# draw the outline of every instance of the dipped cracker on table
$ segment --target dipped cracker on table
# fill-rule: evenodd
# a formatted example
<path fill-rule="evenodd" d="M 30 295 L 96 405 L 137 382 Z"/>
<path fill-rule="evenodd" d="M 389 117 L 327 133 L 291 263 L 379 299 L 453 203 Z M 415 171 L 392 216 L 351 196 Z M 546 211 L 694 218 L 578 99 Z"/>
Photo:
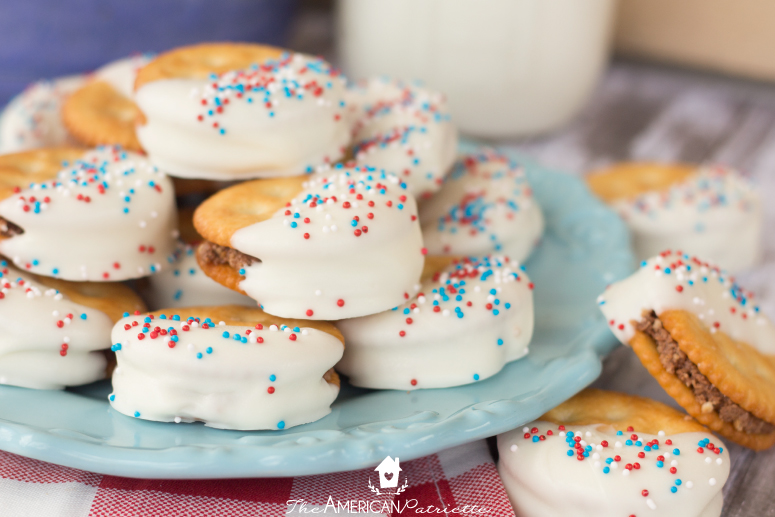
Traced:
<path fill-rule="evenodd" d="M 635 255 L 638 260 L 645 260 L 667 249 L 680 249 L 719 264 L 733 273 L 752 267 L 761 260 L 763 214 L 760 196 L 755 186 L 744 175 L 732 169 L 716 165 L 665 164 L 650 163 L 622 163 L 587 175 L 587 181 L 592 191 L 617 211 L 631 230 Z"/>
<path fill-rule="evenodd" d="M 753 295 L 734 282 L 734 278 L 721 269 L 696 257 L 669 251 L 642 263 L 641 269 L 629 277 L 612 285 L 599 297 L 598 302 L 613 332 L 622 343 L 630 345 L 643 364 L 669 394 L 697 420 L 726 438 L 756 450 L 766 449 L 775 444 L 775 327 L 756 305 Z"/>
<path fill-rule="evenodd" d="M 719 517 L 723 504 L 722 489 L 730 473 L 730 457 L 723 444 L 692 418 L 658 402 L 640 397 L 592 389 L 586 389 L 533 422 L 498 436 L 499 473 L 516 513 L 522 517 L 550 517 L 570 515 L 585 517 L 615 517 L 623 515 L 652 515 L 683 517 Z"/>

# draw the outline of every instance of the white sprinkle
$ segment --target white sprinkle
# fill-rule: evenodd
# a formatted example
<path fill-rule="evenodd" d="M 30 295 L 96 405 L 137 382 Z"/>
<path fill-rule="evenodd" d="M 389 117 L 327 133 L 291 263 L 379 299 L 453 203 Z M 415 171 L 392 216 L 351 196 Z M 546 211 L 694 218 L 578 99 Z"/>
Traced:
<path fill-rule="evenodd" d="M 278 329 L 277 325 L 274 325 L 274 324 L 270 326 L 269 330 L 272 331 L 277 331 Z"/>
<path fill-rule="evenodd" d="M 182 419 L 179 417 L 175 417 L 174 420 L 175 423 L 181 423 Z"/>
<path fill-rule="evenodd" d="M 65 336 L 64 338 L 63 336 L 63 343 L 70 343 L 70 339 L 69 336 Z"/>
<path fill-rule="evenodd" d="M 687 481 L 685 485 L 687 489 L 691 489 L 693 486 L 693 482 L 691 481 Z"/>
<path fill-rule="evenodd" d="M 618 468 L 618 463 L 615 461 L 611 463 L 610 466 L 611 469 L 615 469 Z"/>
<path fill-rule="evenodd" d="M 442 311 L 442 315 L 445 317 L 448 317 L 450 313 L 450 311 L 445 309 L 445 310 Z"/>
<path fill-rule="evenodd" d="M 58 317 L 59 316 L 59 312 L 58 310 L 54 310 L 52 314 L 54 317 Z"/>
<path fill-rule="evenodd" d="M 337 227 L 335 224 L 333 226 L 332 224 L 330 228 L 332 232 L 336 232 L 338 228 Z"/>
<path fill-rule="evenodd" d="M 658 435 L 659 437 L 663 437 L 665 436 L 665 432 L 663 430 L 659 430 L 661 431 L 658 431 Z"/>
<path fill-rule="evenodd" d="M 323 226 L 322 229 L 323 233 L 329 233 L 330 230 L 328 226 Z"/>
<path fill-rule="evenodd" d="M 622 475 L 626 476 L 629 475 L 630 471 L 626 469 L 624 469 L 622 473 Z"/>
<path fill-rule="evenodd" d="M 710 478 L 709 481 L 709 485 L 711 486 L 715 486 L 716 484 L 716 479 L 714 478 Z"/>
<path fill-rule="evenodd" d="M 307 329 L 303 329 L 301 332 L 302 335 L 308 335 L 308 333 L 309 333 Z"/>
<path fill-rule="evenodd" d="M 565 431 L 560 431 L 559 434 L 560 437 L 564 437 L 566 435 Z"/>
<path fill-rule="evenodd" d="M 655 510 L 657 507 L 653 500 L 649 498 L 646 502 L 647 505 L 650 509 Z"/>
<path fill-rule="evenodd" d="M 670 465 L 674 467 L 678 465 L 678 461 L 676 460 L 672 460 Z"/>
<path fill-rule="evenodd" d="M 153 218 L 157 218 L 158 217 L 158 213 L 156 211 L 152 211 L 150 215 L 152 219 Z"/>
<path fill-rule="evenodd" d="M 596 452 L 594 453 L 593 453 L 592 457 L 595 461 L 596 460 L 600 459 L 600 455 Z"/>
<path fill-rule="evenodd" d="M 719 465 L 720 465 L 724 462 L 723 461 L 721 458 L 717 458 L 716 460 L 716 464 Z"/>
<path fill-rule="evenodd" d="M 317 296 L 321 296 L 322 295 L 322 291 L 318 289 L 318 290 L 315 291 L 315 295 Z"/>
<path fill-rule="evenodd" d="M 615 448 L 620 448 L 622 447 L 622 443 L 618 441 L 615 444 Z"/>
<path fill-rule="evenodd" d="M 139 223 L 139 227 L 141 228 L 145 228 L 147 225 L 148 224 L 144 221 L 140 221 Z"/>
<path fill-rule="evenodd" d="M 518 450 L 518 446 L 516 444 L 512 444 L 510 448 L 511 452 L 516 452 Z"/>
<path fill-rule="evenodd" d="M 598 444 L 595 448 L 597 451 L 601 451 L 603 449 L 602 445 Z"/>
<path fill-rule="evenodd" d="M 225 322 L 224 321 L 220 321 L 219 324 L 219 326 L 225 326 Z"/>
<path fill-rule="evenodd" d="M 189 343 L 187 346 L 187 349 L 191 351 L 195 350 L 194 349 L 194 347 L 193 343 Z"/>
<path fill-rule="evenodd" d="M 705 463 L 709 464 L 713 461 L 712 460 L 710 457 L 706 457 L 705 459 Z"/>

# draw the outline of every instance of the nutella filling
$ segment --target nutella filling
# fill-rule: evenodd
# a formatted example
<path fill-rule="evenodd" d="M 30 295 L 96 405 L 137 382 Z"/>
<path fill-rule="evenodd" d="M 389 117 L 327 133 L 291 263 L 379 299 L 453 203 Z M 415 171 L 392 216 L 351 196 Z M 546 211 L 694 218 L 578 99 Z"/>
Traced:
<path fill-rule="evenodd" d="M 12 237 L 16 235 L 20 235 L 24 233 L 23 229 L 15 224 L 0 217 L 0 236 L 7 238 Z"/>
<path fill-rule="evenodd" d="M 700 372 L 698 368 L 679 347 L 668 331 L 663 327 L 655 312 L 644 310 L 642 315 L 643 319 L 637 324 L 635 328 L 651 337 L 657 344 L 657 349 L 661 363 L 667 372 L 673 374 L 690 389 L 698 402 L 701 406 L 703 413 L 717 412 L 721 420 L 730 423 L 739 431 L 751 434 L 767 434 L 775 432 L 775 425 L 771 424 L 756 417 L 736 404 L 723 394 Z"/>
<path fill-rule="evenodd" d="M 204 241 L 201 245 L 201 256 L 207 264 L 216 265 L 227 265 L 238 270 L 251 265 L 255 262 L 260 262 L 260 260 L 229 247 L 219 245 L 209 241 Z"/>

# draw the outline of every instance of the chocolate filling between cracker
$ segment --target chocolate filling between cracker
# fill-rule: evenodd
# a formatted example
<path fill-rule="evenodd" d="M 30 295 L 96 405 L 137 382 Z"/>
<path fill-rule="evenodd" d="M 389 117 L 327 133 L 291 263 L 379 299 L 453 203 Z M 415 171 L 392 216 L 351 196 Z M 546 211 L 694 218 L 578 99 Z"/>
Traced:
<path fill-rule="evenodd" d="M 261 262 L 261 260 L 229 247 L 219 245 L 210 241 L 205 241 L 201 244 L 202 250 L 202 257 L 205 262 L 212 265 L 227 265 L 237 270 L 251 265 L 255 262 Z"/>
<path fill-rule="evenodd" d="M 20 235 L 24 233 L 23 229 L 17 225 L 1 217 L 0 218 L 0 236 L 7 238 L 14 237 L 12 236 Z"/>
<path fill-rule="evenodd" d="M 700 371 L 696 364 L 690 361 L 687 354 L 683 352 L 667 330 L 663 326 L 656 313 L 652 310 L 644 310 L 642 314 L 643 319 L 635 325 L 636 329 L 652 338 L 656 343 L 660 361 L 664 369 L 669 373 L 673 374 L 691 390 L 704 413 L 717 412 L 720 419 L 733 425 L 736 430 L 750 434 L 769 434 L 775 432 L 775 425 L 760 419 L 742 408 L 720 392 Z"/>

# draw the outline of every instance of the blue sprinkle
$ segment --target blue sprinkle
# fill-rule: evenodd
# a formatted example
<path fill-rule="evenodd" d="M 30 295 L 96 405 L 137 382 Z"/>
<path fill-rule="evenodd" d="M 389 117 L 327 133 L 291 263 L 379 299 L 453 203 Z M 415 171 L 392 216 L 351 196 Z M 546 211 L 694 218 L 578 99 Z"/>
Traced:
<path fill-rule="evenodd" d="M 674 486 L 669 490 L 673 493 L 676 493 L 677 492 L 677 488 L 678 487 Z"/>
<path fill-rule="evenodd" d="M 623 435 L 622 431 L 617 431 L 616 434 L 617 436 L 621 436 Z"/>
<path fill-rule="evenodd" d="M 573 450 L 568 450 L 567 452 L 567 456 L 572 457 L 574 454 Z"/>
<path fill-rule="evenodd" d="M 633 441 L 629 439 L 625 441 L 625 443 L 627 446 L 631 446 L 633 445 Z"/>
<path fill-rule="evenodd" d="M 492 312 L 493 314 L 493 315 L 497 316 L 499 314 L 499 310 L 495 309 L 494 308 Z"/>
<path fill-rule="evenodd" d="M 139 411 L 135 411 L 134 413 L 134 417 L 140 417 L 140 413 Z"/>
<path fill-rule="evenodd" d="M 206 350 L 207 355 L 208 354 L 211 354 L 213 351 L 212 347 L 208 347 Z"/>
<path fill-rule="evenodd" d="M 510 303 L 506 303 L 505 306 L 506 309 L 510 309 L 511 305 Z"/>
<path fill-rule="evenodd" d="M 82 320 L 86 320 L 87 319 L 87 315 L 86 313 L 82 313 L 80 316 L 80 317 Z"/>
<path fill-rule="evenodd" d="M 658 468 L 662 468 L 664 465 L 665 464 L 661 461 L 657 461 L 656 464 L 656 465 Z"/>
<path fill-rule="evenodd" d="M 222 337 L 227 338 L 228 338 L 230 334 L 228 333 L 230 332 L 225 331 L 222 333 Z"/>
<path fill-rule="evenodd" d="M 180 316 L 178 315 L 173 315 L 172 320 L 175 321 L 180 321 Z"/>
<path fill-rule="evenodd" d="M 608 474 L 610 472 L 610 468 L 607 466 L 603 468 L 603 472 L 604 474 Z"/>
<path fill-rule="evenodd" d="M 123 317 L 128 317 L 130 314 L 128 312 L 124 312 L 123 315 Z"/>
<path fill-rule="evenodd" d="M 476 381 L 478 381 L 480 378 L 479 374 L 474 374 L 473 379 Z"/>
<path fill-rule="evenodd" d="M 278 422 L 277 426 L 279 429 L 283 429 L 285 426 L 285 422 L 283 421 L 279 421 L 281 422 Z"/>
<path fill-rule="evenodd" d="M 494 288 L 490 290 L 490 294 L 493 295 L 495 295 L 497 293 L 496 288 L 495 290 Z"/>
<path fill-rule="evenodd" d="M 54 275 L 58 275 L 59 271 L 58 268 L 53 268 L 52 270 L 52 274 Z"/>
<path fill-rule="evenodd" d="M 245 269 L 243 268 L 239 270 L 239 275 L 244 276 L 245 274 Z"/>
<path fill-rule="evenodd" d="M 108 397 L 111 402 L 114 401 L 115 401 L 115 394 L 112 394 Z"/>
<path fill-rule="evenodd" d="M 532 438 L 532 440 L 534 443 L 539 441 L 540 440 L 539 436 L 534 435 Z"/>
<path fill-rule="evenodd" d="M 644 447 L 644 451 L 646 452 L 650 452 L 652 450 L 650 446 L 646 445 L 648 446 Z"/>
<path fill-rule="evenodd" d="M 610 464 L 609 465 L 613 462 L 613 459 L 612 458 L 608 458 L 605 460 L 606 464 Z"/>
<path fill-rule="evenodd" d="M 276 380 L 276 375 L 272 374 L 273 375 L 270 375 L 269 379 L 271 382 L 275 382 Z"/>
<path fill-rule="evenodd" d="M 677 456 L 680 455 L 680 450 L 676 448 L 677 449 L 673 449 L 673 454 Z"/>
<path fill-rule="evenodd" d="M 203 354 L 201 353 L 197 353 L 196 355 L 197 359 L 201 359 L 203 356 Z"/>
<path fill-rule="evenodd" d="M 177 343 L 179 338 L 178 337 L 177 335 L 174 335 L 170 336 L 171 341 L 175 342 Z"/>
<path fill-rule="evenodd" d="M 290 224 L 291 228 L 295 228 L 299 225 L 294 221 L 293 220 Z"/>
<path fill-rule="evenodd" d="M 503 340 L 499 338 L 497 341 L 497 345 L 499 346 L 503 345 Z"/>
<path fill-rule="evenodd" d="M 167 316 L 163 314 L 159 316 L 159 319 L 166 320 L 167 318 Z"/>
<path fill-rule="evenodd" d="M 680 479 L 676 479 L 675 481 L 675 485 L 680 486 L 682 484 L 682 480 Z"/>

